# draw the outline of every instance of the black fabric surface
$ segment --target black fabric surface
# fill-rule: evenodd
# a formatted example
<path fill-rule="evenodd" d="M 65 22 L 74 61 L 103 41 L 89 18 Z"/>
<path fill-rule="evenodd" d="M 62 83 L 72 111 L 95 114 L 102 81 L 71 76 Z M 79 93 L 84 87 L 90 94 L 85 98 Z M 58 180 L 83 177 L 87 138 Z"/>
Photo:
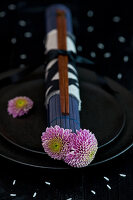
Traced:
<path fill-rule="evenodd" d="M 88 58 L 98 64 L 96 70 L 102 74 L 110 77 L 124 86 L 132 92 L 133 92 L 133 57 L 132 53 L 133 49 L 133 27 L 133 15 L 131 3 L 127 1 L 123 3 L 118 1 L 113 3 L 113 1 L 103 1 L 102 3 L 98 1 L 83 1 L 79 0 L 67 1 L 63 0 L 57 2 L 52 0 L 46 1 L 21 1 L 0 1 L 0 70 L 1 74 L 9 70 L 21 70 L 25 65 L 38 66 L 43 65 L 44 59 L 43 53 L 44 49 L 43 41 L 45 37 L 44 11 L 45 7 L 51 3 L 64 3 L 71 9 L 73 17 L 73 24 L 78 54 Z M 119 157 L 100 166 L 91 168 L 86 172 L 71 174 L 60 173 L 60 171 L 48 171 L 36 169 L 17 164 L 0 157 L 0 171 L 0 200 L 6 200 L 10 199 L 21 200 L 39 199 L 50 200 L 65 200 L 69 199 L 76 200 L 86 200 L 90 199 L 105 200 L 121 200 L 132 199 L 133 193 L 133 164 L 132 160 L 133 154 L 132 148 Z M 31 37 L 27 38 L 24 36 L 27 31 Z M 11 6 L 16 4 L 16 8 Z M 109 177 L 109 181 L 105 179 Z M 12 183 L 16 180 L 15 184 Z"/>

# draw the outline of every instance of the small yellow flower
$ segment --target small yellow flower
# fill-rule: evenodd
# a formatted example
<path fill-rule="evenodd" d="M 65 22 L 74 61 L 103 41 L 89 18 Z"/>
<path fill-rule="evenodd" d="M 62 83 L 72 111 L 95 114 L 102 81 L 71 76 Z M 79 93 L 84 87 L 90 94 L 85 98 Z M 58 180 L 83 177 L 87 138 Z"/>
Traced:
<path fill-rule="evenodd" d="M 59 153 L 61 150 L 63 145 L 62 142 L 61 138 L 58 138 L 56 137 L 50 140 L 48 146 L 49 144 L 49 149 L 54 153 Z"/>
<path fill-rule="evenodd" d="M 23 108 L 28 105 L 28 101 L 25 99 L 20 98 L 20 100 L 19 98 L 16 102 L 16 107 L 19 108 Z"/>

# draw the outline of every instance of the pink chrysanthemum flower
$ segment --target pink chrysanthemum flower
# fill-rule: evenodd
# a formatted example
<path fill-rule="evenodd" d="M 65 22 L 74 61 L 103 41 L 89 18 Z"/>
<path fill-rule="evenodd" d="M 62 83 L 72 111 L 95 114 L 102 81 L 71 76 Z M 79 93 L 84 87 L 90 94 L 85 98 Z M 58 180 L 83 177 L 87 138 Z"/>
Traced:
<path fill-rule="evenodd" d="M 97 151 L 98 147 L 97 139 L 95 138 L 94 134 L 92 134 L 89 130 L 83 129 L 85 130 L 80 129 L 79 132 L 77 129 L 77 134 L 73 133 L 73 135 L 71 137 L 70 148 L 69 146 L 70 151 L 66 154 L 64 161 L 70 165 L 70 166 L 79 168 L 84 167 L 91 163 L 91 162 L 94 158 Z"/>
<path fill-rule="evenodd" d="M 11 114 L 13 117 L 14 118 L 22 116 L 25 114 L 27 114 L 29 110 L 33 107 L 33 101 L 29 98 L 25 96 L 18 96 L 20 97 L 16 97 L 8 101 L 8 106 L 7 110 L 10 116 Z"/>
<path fill-rule="evenodd" d="M 67 152 L 69 151 L 70 137 L 72 130 L 70 129 L 64 129 L 59 126 L 56 125 L 55 127 L 46 128 L 46 131 L 42 133 L 42 138 L 41 136 L 42 141 L 42 145 L 44 149 L 45 152 L 52 158 L 59 160 L 64 159 Z"/>

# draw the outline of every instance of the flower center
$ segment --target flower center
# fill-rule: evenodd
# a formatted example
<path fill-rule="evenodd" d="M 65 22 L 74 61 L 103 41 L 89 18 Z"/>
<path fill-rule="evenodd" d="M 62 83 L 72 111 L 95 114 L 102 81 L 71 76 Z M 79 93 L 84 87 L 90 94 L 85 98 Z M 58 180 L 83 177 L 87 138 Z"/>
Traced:
<path fill-rule="evenodd" d="M 62 140 L 58 138 L 53 138 L 49 143 L 49 147 L 51 151 L 55 153 L 59 153 L 61 151 L 62 147 Z"/>
<path fill-rule="evenodd" d="M 93 151 L 91 151 L 90 155 L 89 153 L 89 158 L 92 159 L 94 155 L 95 152 Z"/>
<path fill-rule="evenodd" d="M 27 100 L 25 99 L 18 99 L 16 102 L 17 109 L 18 108 L 23 108 L 26 104 L 27 106 Z"/>

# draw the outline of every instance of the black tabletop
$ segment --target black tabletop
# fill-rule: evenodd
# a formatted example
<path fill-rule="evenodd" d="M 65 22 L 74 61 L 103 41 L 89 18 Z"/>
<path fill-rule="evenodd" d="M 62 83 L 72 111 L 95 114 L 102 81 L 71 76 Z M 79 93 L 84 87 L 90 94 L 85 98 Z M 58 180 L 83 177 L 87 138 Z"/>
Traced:
<path fill-rule="evenodd" d="M 53 3 L 63 3 L 69 7 L 72 11 L 74 32 L 76 37 L 76 43 L 78 54 L 88 58 L 96 63 L 94 71 L 96 71 L 102 75 L 107 76 L 119 83 L 133 93 L 133 58 L 132 54 L 133 48 L 133 26 L 132 17 L 133 19 L 132 7 L 128 1 L 126 3 L 109 1 L 103 1 L 102 3 L 98 1 L 65 1 L 65 0 L 56 2 L 52 0 L 48 1 L 25 1 L 6 1 L 8 0 L 0 2 L 0 67 L 1 77 L 10 70 L 17 70 L 22 69 L 27 65 L 35 65 L 38 67 L 42 66 L 44 61 L 44 48 L 43 41 L 45 37 L 45 33 L 44 14 L 46 6 Z M 119 200 L 132 199 L 133 191 L 133 163 L 132 161 L 133 151 L 131 147 L 130 149 L 118 157 L 100 165 L 93 167 L 87 169 L 89 170 L 70 172 L 66 171 L 38 169 L 15 163 L 0 156 L 0 167 L 1 171 L 0 176 L 0 200 L 6 200 L 10 199 L 21 200 L 39 199 L 52 200 L 85 200 L 89 199 L 106 200 Z"/>

